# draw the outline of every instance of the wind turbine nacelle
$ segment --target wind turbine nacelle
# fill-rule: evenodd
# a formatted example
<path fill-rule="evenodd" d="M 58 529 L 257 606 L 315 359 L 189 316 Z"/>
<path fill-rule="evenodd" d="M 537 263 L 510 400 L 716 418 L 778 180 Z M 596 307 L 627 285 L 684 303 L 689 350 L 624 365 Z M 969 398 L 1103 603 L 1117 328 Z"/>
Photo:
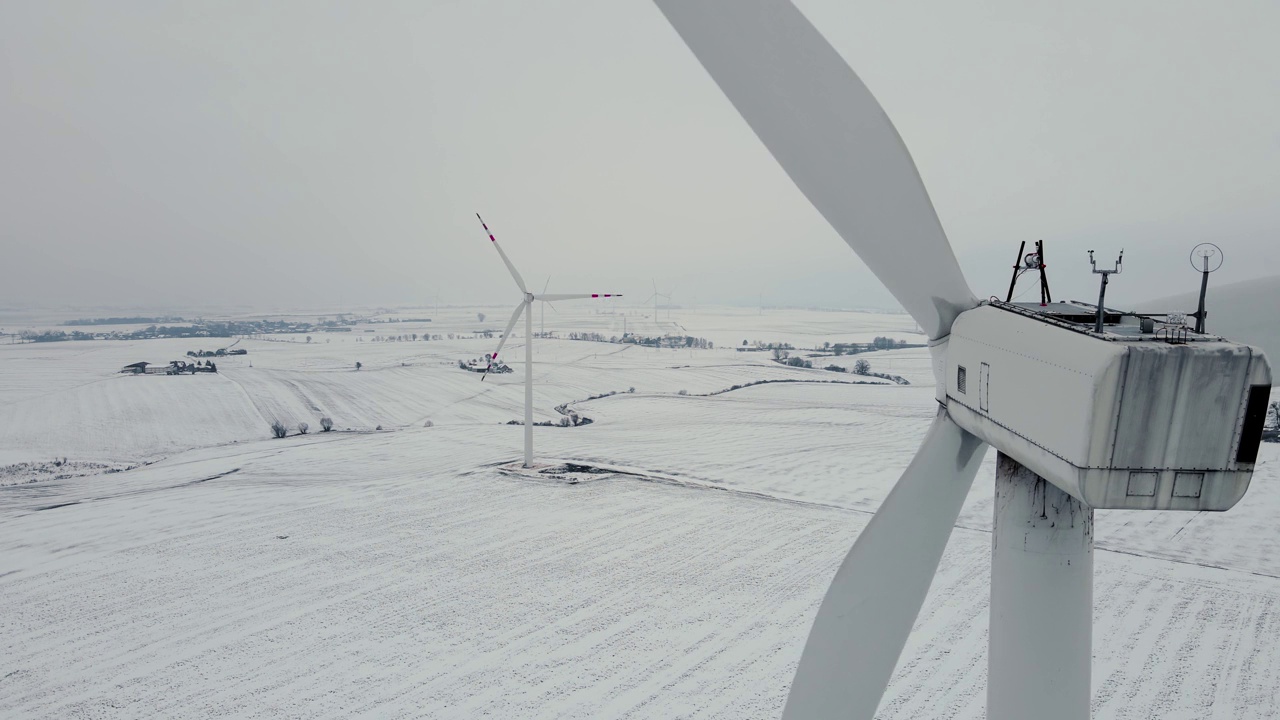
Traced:
<path fill-rule="evenodd" d="M 1092 327 L 1004 303 L 993 302 L 959 314 L 947 341 L 944 358 L 945 402 L 954 422 L 1093 508 L 1227 511 L 1248 489 L 1259 449 L 1271 383 L 1270 366 L 1260 349 L 1180 329 L 1156 331 L 1148 324 L 1116 325 L 1096 334 Z"/>

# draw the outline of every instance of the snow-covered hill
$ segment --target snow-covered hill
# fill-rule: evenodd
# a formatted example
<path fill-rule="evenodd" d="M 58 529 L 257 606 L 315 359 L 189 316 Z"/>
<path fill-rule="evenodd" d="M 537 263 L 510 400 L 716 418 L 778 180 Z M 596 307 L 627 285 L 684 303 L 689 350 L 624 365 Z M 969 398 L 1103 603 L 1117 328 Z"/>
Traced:
<path fill-rule="evenodd" d="M 764 353 L 653 348 L 539 339 L 535 352 L 537 417 L 550 419 L 563 401 L 596 421 L 584 427 L 536 429 L 537 456 L 603 463 L 629 470 L 576 484 L 514 476 L 498 466 L 519 456 L 522 428 L 501 423 L 521 415 L 521 373 L 484 380 L 455 366 L 491 348 L 493 341 L 363 342 L 336 339 L 326 343 L 244 341 L 251 354 L 219 362 L 219 375 L 127 377 L 114 372 L 132 359 L 162 360 L 182 347 L 168 341 L 0 346 L 0 447 L 7 458 L 155 461 L 128 472 L 50 479 L 0 488 L 0 717 L 279 716 L 293 717 L 777 718 L 816 608 L 841 559 L 911 458 L 935 410 L 927 350 L 909 349 L 865 354 L 875 369 L 907 376 L 910 386 L 828 384 L 859 377 L 779 366 Z M 1280 716 L 1280 472 L 1280 447 L 1267 444 L 1246 497 L 1229 513 L 1098 512 L 1096 530 L 1093 718 L 1259 719 Z M 880 711 L 880 719 L 984 718 L 993 459 L 988 453 Z M 758 329 L 749 313 L 703 311 L 681 324 L 730 346 L 749 338 L 805 345 L 890 334 L 902 316 L 771 311 Z M 267 420 L 311 421 L 327 413 L 342 428 L 386 430 L 267 438 Z M 603 333 L 621 318 L 583 314 L 581 327 Z M 756 380 L 810 381 L 763 384 L 710 394 Z M 507 358 L 521 358 L 519 338 Z"/>
<path fill-rule="evenodd" d="M 497 424 L 522 417 L 524 338 L 519 334 L 503 353 L 518 372 L 486 378 L 456 368 L 459 360 L 476 358 L 494 349 L 496 339 L 458 339 L 394 342 L 357 342 L 354 336 L 309 343 L 291 336 L 238 342 L 249 355 L 218 358 L 218 375 L 132 376 L 117 373 L 123 365 L 145 359 L 161 364 L 208 340 L 97 341 L 0 345 L 0 466 L 65 457 L 80 462 L 145 463 L 178 451 L 267 438 L 271 421 L 278 420 L 292 428 L 304 422 L 318 432 L 322 416 L 331 418 L 339 431 L 420 426 L 426 422 Z M 730 337 L 813 346 L 824 337 L 861 343 L 901 325 L 904 316 L 774 310 L 757 338 L 750 329 L 754 314 L 731 311 L 723 313 L 705 312 L 697 317 L 725 346 L 712 350 L 677 350 L 561 339 L 535 340 L 536 421 L 557 420 L 556 405 L 592 396 L 635 389 L 641 394 L 707 393 L 758 380 L 875 380 L 849 375 L 779 366 L 766 352 L 739 353 Z M 868 354 L 876 369 L 930 381 L 927 361 L 920 350 Z M 579 323 L 590 332 L 609 333 L 621 317 L 565 311 L 559 321 Z M 446 331 L 482 328 L 470 313 L 438 328 L 414 328 Z M 838 319 L 858 330 L 836 334 Z M 383 336 L 410 330 L 375 326 Z"/>

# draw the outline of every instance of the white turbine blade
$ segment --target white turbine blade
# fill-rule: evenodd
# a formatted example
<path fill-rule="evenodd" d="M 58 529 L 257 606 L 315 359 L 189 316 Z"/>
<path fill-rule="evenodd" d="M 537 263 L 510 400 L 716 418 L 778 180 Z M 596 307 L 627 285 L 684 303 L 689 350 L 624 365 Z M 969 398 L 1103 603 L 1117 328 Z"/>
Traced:
<path fill-rule="evenodd" d="M 528 304 L 527 302 L 521 302 L 517 307 L 512 316 L 500 340 L 496 350 L 490 358 L 484 374 L 481 377 L 482 382 L 487 375 L 493 364 L 498 358 L 500 352 L 504 344 L 511 334 L 513 329 L 521 314 Z"/>
<path fill-rule="evenodd" d="M 831 45 L 788 0 L 655 0 L 657 5 L 749 125 L 802 192 L 932 338 L 947 336 L 956 315 L 978 304 L 964 278 L 909 152 L 880 105 Z"/>
<path fill-rule="evenodd" d="M 612 298 L 623 297 L 619 294 L 594 293 L 592 294 L 555 294 L 539 295 L 534 297 L 535 300 L 541 300 L 547 302 L 551 302 L 563 300 L 598 298 Z"/>
<path fill-rule="evenodd" d="M 516 269 L 498 243 L 492 233 L 487 226 L 481 217 L 477 212 L 477 217 L 485 231 L 490 238 L 493 245 L 497 251 L 522 293 L 528 292 L 522 278 Z"/>
<path fill-rule="evenodd" d="M 814 621 L 784 709 L 784 718 L 845 718 L 871 720 L 926 596 L 949 537 L 984 454 L 985 444 L 953 422 L 942 408 L 908 468 L 858 538 L 838 570 Z"/>

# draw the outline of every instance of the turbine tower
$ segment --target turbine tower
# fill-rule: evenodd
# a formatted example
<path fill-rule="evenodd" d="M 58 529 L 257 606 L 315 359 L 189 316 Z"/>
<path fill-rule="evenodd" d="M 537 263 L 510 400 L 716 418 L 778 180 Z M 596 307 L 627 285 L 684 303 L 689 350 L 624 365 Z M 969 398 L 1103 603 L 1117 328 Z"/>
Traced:
<path fill-rule="evenodd" d="M 1100 328 L 998 300 L 979 302 L 965 280 L 918 172 L 900 136 L 870 92 L 829 43 L 788 0 L 654 0 L 683 40 L 792 181 L 928 334 L 936 381 L 937 414 L 919 450 L 841 564 L 813 622 L 785 707 L 784 717 L 872 719 L 924 600 L 988 443 L 999 451 L 994 516 L 987 717 L 996 720 L 1083 720 L 1090 709 L 1093 508 L 1227 510 L 1243 496 L 1254 470 L 1271 379 L 1268 361 L 1258 349 L 1171 327 L 1163 336 L 1144 322 Z"/>
<path fill-rule="evenodd" d="M 531 304 L 536 301 L 550 302 L 564 300 L 621 297 L 621 294 L 544 294 L 536 295 L 528 291 L 522 278 L 478 213 L 478 219 L 524 297 L 513 313 L 495 351 L 490 357 L 481 381 L 485 379 L 523 312 L 526 326 L 524 433 L 524 451 L 523 466 L 527 468 L 532 466 L 533 449 L 533 391 L 532 368 L 532 341 L 533 337 Z"/>

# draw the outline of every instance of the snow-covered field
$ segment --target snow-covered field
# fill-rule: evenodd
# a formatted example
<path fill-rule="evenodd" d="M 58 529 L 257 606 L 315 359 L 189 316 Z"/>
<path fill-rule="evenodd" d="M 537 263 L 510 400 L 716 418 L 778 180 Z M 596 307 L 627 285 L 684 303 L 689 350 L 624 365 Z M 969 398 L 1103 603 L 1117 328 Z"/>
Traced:
<path fill-rule="evenodd" d="M 511 310 L 446 310 L 435 322 L 294 342 L 240 341 L 250 355 L 220 360 L 218 376 L 130 377 L 114 373 L 127 362 L 174 360 L 194 344 L 176 340 L 0 345 L 0 508 L 0 717 L 679 717 L 768 718 L 778 716 L 810 622 L 834 569 L 915 451 L 934 409 L 926 350 L 912 349 L 866 354 L 875 370 L 908 377 L 911 386 L 817 384 L 856 376 L 778 366 L 764 353 L 736 353 L 743 339 L 805 346 L 885 335 L 918 342 L 911 320 L 902 315 L 699 308 L 656 323 L 634 308 L 605 314 L 567 307 L 548 319 L 548 329 L 607 333 L 672 331 L 714 340 L 716 350 L 663 350 L 565 340 L 535 340 L 536 419 L 556 419 L 562 402 L 595 421 L 580 428 L 537 428 L 537 454 L 631 468 L 577 484 L 516 477 L 497 466 L 519 457 L 522 428 L 501 424 L 521 416 L 522 370 L 483 381 L 455 364 L 490 350 L 496 340 L 368 342 L 374 335 L 500 330 Z M 1228 514 L 1098 512 L 1094 644 L 1094 718 L 1266 718 L 1280 715 L 1280 451 L 1265 444 L 1252 489 Z M 989 455 L 955 531 L 927 602 L 881 708 L 880 718 L 981 718 L 984 714 L 993 455 Z M 61 478 L 21 468 L 62 458 L 133 470 Z M 311 423 L 312 435 L 268 439 L 272 419 Z M 757 380 L 806 380 L 708 394 Z M 320 416 L 331 416 L 341 432 L 318 434 Z M 506 359 L 524 358 L 517 336 Z"/>

